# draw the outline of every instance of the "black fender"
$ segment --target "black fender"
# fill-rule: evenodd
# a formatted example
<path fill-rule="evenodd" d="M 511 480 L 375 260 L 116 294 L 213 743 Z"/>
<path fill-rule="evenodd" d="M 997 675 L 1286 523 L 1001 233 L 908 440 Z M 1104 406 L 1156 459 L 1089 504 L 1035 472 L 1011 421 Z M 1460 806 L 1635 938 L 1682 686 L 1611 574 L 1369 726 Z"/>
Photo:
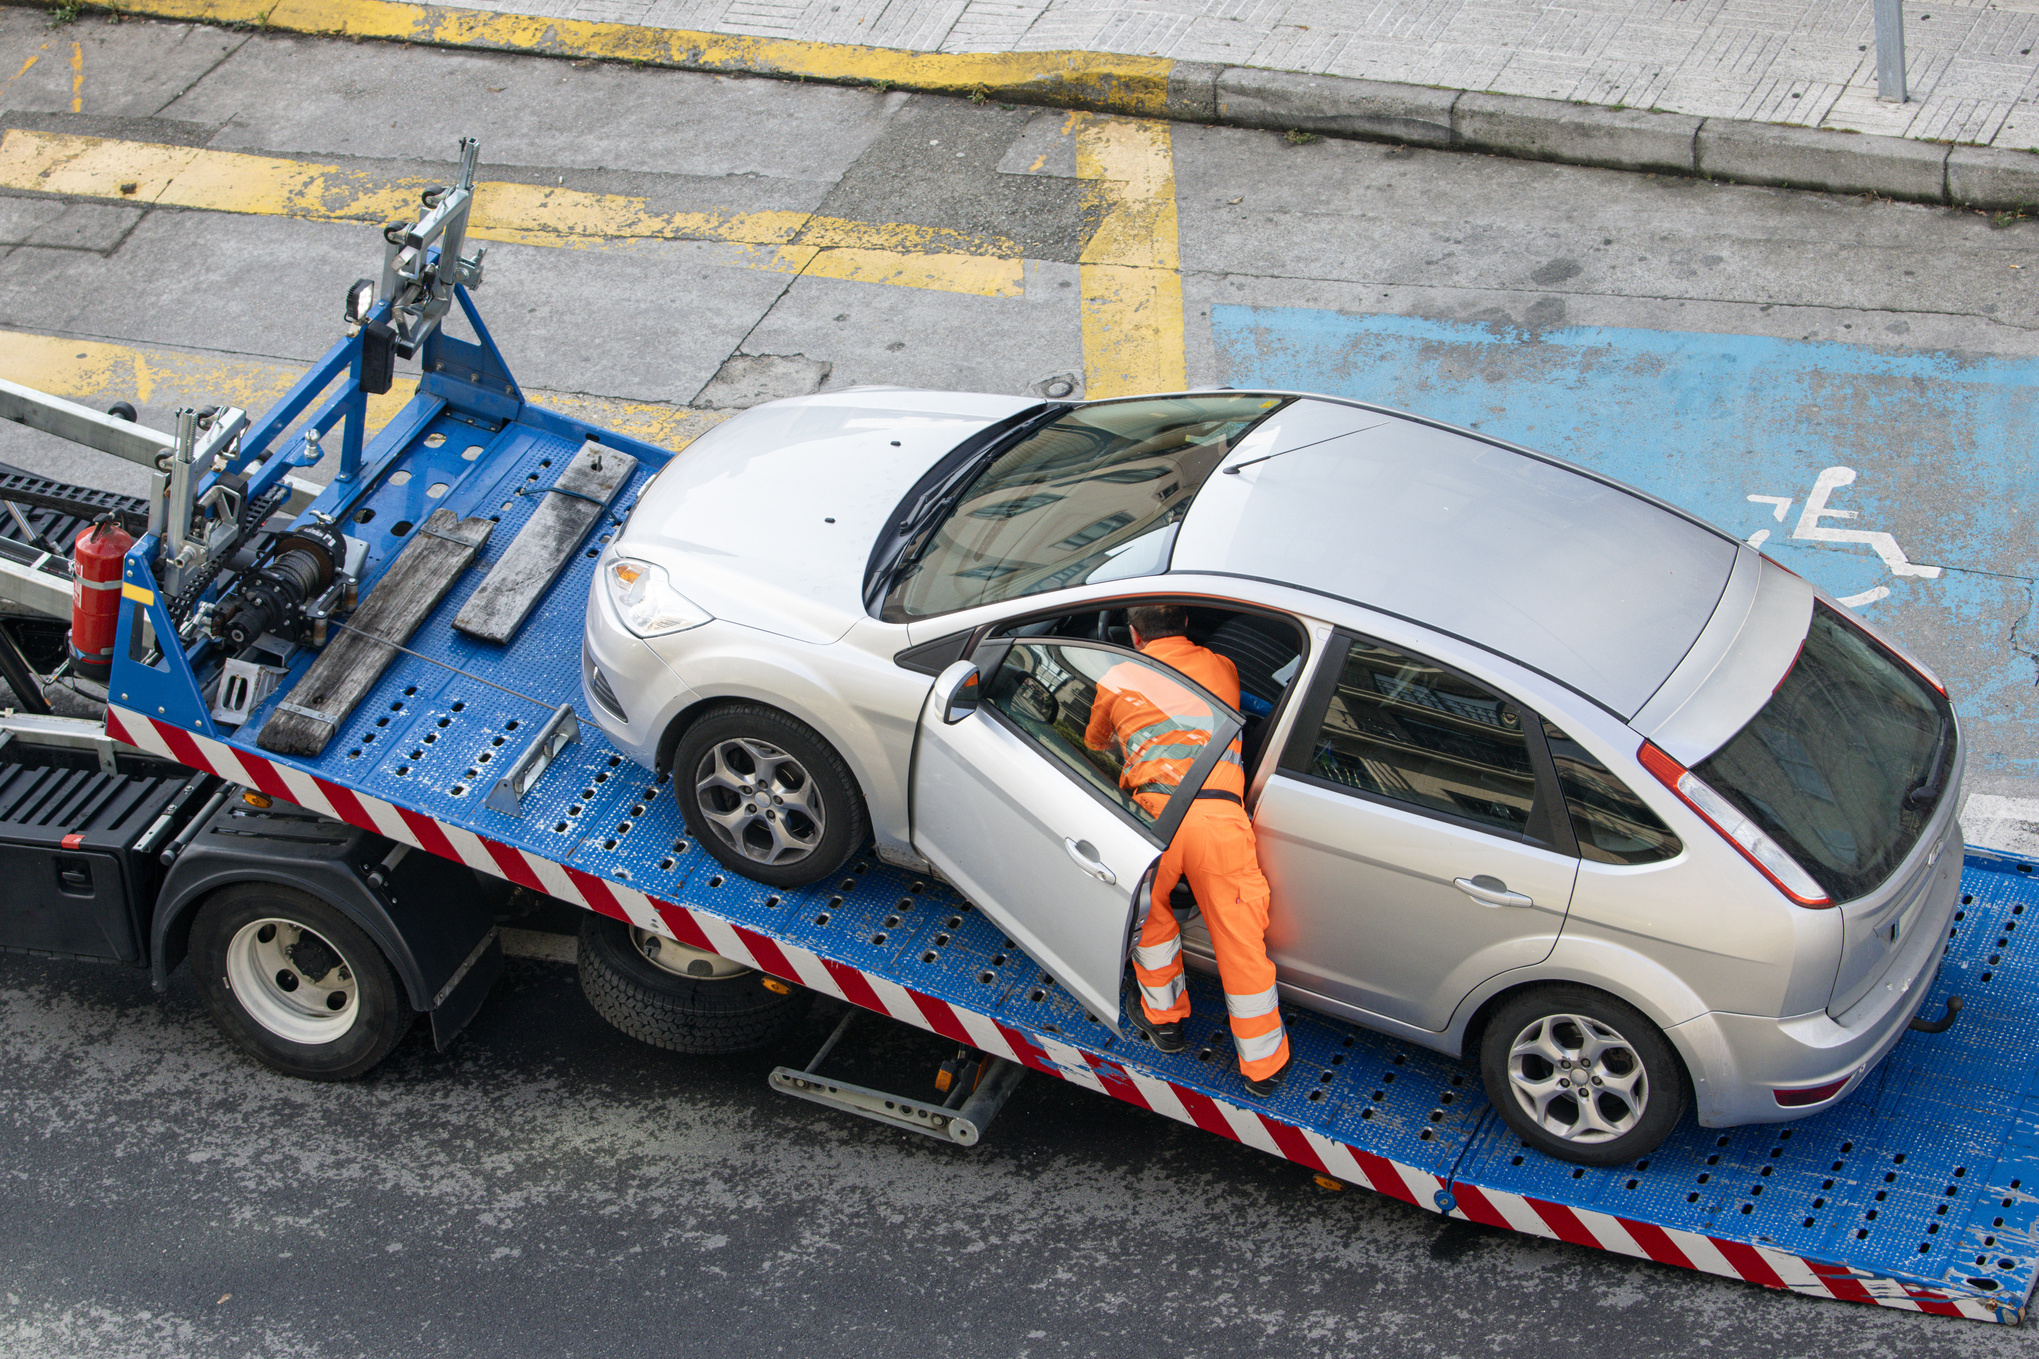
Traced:
<path fill-rule="evenodd" d="M 395 970 L 414 1009 L 431 1014 L 436 1044 L 443 1050 L 476 1011 L 504 967 L 495 917 L 512 888 L 465 867 L 285 802 L 258 809 L 234 797 L 184 847 L 166 873 L 154 913 L 151 951 L 154 986 L 160 991 L 188 953 L 191 924 L 199 905 L 215 892 L 234 883 L 257 882 L 292 887 L 326 901 L 363 929 Z"/>

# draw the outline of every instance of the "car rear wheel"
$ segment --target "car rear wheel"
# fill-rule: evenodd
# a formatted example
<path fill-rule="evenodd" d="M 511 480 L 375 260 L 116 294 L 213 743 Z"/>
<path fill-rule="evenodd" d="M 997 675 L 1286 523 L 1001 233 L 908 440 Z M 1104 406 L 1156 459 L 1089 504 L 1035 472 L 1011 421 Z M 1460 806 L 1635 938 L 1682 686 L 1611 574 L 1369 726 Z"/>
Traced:
<path fill-rule="evenodd" d="M 800 886 L 826 878 L 840 869 L 869 836 L 868 817 L 855 781 L 839 754 L 818 733 L 785 713 L 758 705 L 740 704 L 717 710 L 688 727 L 676 746 L 672 769 L 687 823 L 696 840 L 732 872 L 775 886 Z"/>
<path fill-rule="evenodd" d="M 813 994 L 743 966 L 605 916 L 591 914 L 582 923 L 577 953 L 581 986 L 591 1005 L 610 1024 L 639 1041 L 684 1054 L 715 1054 L 741 1052 L 768 1045 L 801 1020 L 811 1005 Z"/>
<path fill-rule="evenodd" d="M 1674 1050 L 1658 1028 L 1635 1008 L 1603 992 L 1580 986 L 1543 986 L 1522 993 L 1505 1002 L 1488 1021 L 1481 1043 L 1481 1073 L 1489 1098 L 1507 1124 L 1528 1144 L 1558 1159 L 1597 1167 L 1618 1164 L 1648 1154 L 1675 1128 L 1686 1103 L 1686 1078 Z"/>
<path fill-rule="evenodd" d="M 417 1019 L 390 965 L 366 934 L 337 908 L 303 891 L 256 882 L 222 888 L 200 906 L 192 926 L 189 955 L 203 1003 L 221 1030 L 247 1054 L 285 1074 L 311 1080 L 342 1080 L 361 1075 L 381 1061 Z"/>

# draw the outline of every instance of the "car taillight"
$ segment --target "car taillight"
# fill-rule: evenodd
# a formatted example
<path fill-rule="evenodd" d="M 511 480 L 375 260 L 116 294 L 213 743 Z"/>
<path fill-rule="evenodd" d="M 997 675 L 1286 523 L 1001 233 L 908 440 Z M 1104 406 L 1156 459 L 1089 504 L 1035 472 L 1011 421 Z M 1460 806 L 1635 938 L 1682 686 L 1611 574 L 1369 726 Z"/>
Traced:
<path fill-rule="evenodd" d="M 1792 857 L 1739 810 L 1697 776 L 1652 743 L 1645 740 L 1637 754 L 1644 767 L 1730 843 L 1794 903 L 1811 908 L 1831 908 L 1832 900 Z"/>
<path fill-rule="evenodd" d="M 1852 1077 L 1844 1078 L 1816 1087 L 1793 1089 L 1775 1089 L 1772 1093 L 1777 1104 L 1783 1107 L 1802 1107 L 1821 1103 L 1833 1097 L 1841 1091 Z"/>

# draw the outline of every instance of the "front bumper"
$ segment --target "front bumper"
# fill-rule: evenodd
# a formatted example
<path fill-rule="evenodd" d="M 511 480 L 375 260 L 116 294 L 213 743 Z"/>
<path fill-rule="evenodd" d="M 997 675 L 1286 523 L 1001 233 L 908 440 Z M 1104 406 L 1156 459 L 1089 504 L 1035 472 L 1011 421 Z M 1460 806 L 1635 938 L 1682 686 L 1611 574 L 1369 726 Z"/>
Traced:
<path fill-rule="evenodd" d="M 590 592 L 583 638 L 582 669 L 584 707 L 616 750 L 647 769 L 656 769 L 660 742 L 675 717 L 698 700 L 698 695 L 678 677 L 650 645 L 625 629 L 599 587 Z"/>
<path fill-rule="evenodd" d="M 1709 1127 L 1789 1121 L 1816 1114 L 1848 1096 L 1902 1039 L 1930 993 L 1948 943 L 1948 924 L 1959 898 L 1962 858 L 1959 823 L 1950 827 L 1929 893 L 1911 925 L 1913 943 L 1895 958 L 1876 987 L 1838 1018 L 1823 1011 L 1785 1018 L 1709 1012 L 1667 1031 L 1686 1056 L 1694 1078 L 1698 1122 Z M 1816 1087 L 1843 1080 L 1842 1089 L 1819 1103 L 1786 1107 L 1777 1103 L 1775 1091 Z"/>

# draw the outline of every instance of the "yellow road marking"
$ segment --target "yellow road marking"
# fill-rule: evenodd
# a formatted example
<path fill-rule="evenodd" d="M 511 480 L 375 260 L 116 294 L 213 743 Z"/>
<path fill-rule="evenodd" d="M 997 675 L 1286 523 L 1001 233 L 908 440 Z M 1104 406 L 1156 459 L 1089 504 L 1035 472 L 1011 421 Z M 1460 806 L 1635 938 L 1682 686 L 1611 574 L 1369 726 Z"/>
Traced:
<path fill-rule="evenodd" d="M 198 353 L 164 347 L 89 341 L 0 329 L 0 369 L 12 380 L 57 396 L 102 408 L 116 399 L 176 406 L 234 405 L 258 414 L 275 404 L 311 365 Z M 678 449 L 730 414 L 575 394 L 526 391 L 532 403 L 670 449 Z M 369 431 L 380 429 L 411 397 L 410 385 L 401 382 L 389 394 L 369 397 Z M 330 467 L 308 469 L 313 480 L 322 480 Z"/>
<path fill-rule="evenodd" d="M 470 235 L 480 240 L 552 246 L 586 246 L 633 240 L 709 240 L 752 248 L 722 258 L 741 267 L 989 296 L 1020 296 L 1024 272 L 1017 243 L 903 223 L 865 223 L 795 211 L 657 211 L 643 198 L 518 183 L 482 183 L 470 219 Z M 328 221 L 391 221 L 416 212 L 419 193 L 434 182 L 262 155 L 12 129 L 0 141 L 0 188 L 196 209 Z"/>
<path fill-rule="evenodd" d="M 73 78 L 73 94 L 71 110 L 74 114 L 82 112 L 83 63 L 82 44 L 74 41 L 70 65 L 74 73 Z"/>
<path fill-rule="evenodd" d="M 1136 116 L 1165 113 L 1171 59 L 1075 51 L 959 54 L 896 51 L 888 49 L 551 18 L 375 0 L 140 0 L 119 7 L 126 14 L 298 32 L 389 39 L 425 44 L 648 63 L 685 68 L 876 84 L 931 92 L 1050 103 L 1082 103 Z"/>
<path fill-rule="evenodd" d="M 1177 214 L 1169 123 L 1071 114 L 1079 176 L 1096 180 L 1107 212 L 1082 254 L 1079 265 L 1086 396 L 1095 398 L 1180 389 L 1187 385 Z"/>

